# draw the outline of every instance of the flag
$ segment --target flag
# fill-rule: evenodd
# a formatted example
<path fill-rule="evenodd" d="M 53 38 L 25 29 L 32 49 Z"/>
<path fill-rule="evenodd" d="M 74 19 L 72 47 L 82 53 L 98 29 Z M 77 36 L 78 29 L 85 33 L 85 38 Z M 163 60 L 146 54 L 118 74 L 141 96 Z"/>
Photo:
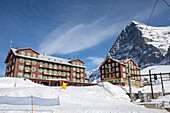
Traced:
<path fill-rule="evenodd" d="M 62 89 L 66 89 L 67 83 L 63 82 Z"/>
<path fill-rule="evenodd" d="M 10 45 L 12 45 L 12 39 L 10 42 Z"/>
<path fill-rule="evenodd" d="M 10 42 L 10 49 L 12 44 L 12 39 Z"/>

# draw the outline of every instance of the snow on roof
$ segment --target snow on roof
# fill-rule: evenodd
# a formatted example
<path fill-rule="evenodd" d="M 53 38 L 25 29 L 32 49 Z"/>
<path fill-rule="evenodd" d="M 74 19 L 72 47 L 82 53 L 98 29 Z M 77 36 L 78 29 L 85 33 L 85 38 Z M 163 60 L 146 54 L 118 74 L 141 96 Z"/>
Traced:
<path fill-rule="evenodd" d="M 49 62 L 62 64 L 76 66 L 77 67 L 81 67 L 85 68 L 85 66 L 82 66 L 74 65 L 68 62 L 72 60 L 69 60 L 61 58 L 50 56 L 41 54 L 37 57 L 39 58 L 27 56 L 18 54 L 17 51 L 17 49 L 11 48 L 11 49 L 13 52 L 15 56 L 19 56 L 22 57 L 36 60 L 45 61 Z"/>

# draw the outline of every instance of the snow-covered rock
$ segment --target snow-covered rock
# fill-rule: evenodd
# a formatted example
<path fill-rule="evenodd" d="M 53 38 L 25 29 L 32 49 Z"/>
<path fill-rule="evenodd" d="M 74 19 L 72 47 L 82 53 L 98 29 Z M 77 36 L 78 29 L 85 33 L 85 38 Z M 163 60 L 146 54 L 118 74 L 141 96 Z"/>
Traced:
<path fill-rule="evenodd" d="M 168 48 L 170 47 L 170 26 L 162 27 L 156 27 L 145 25 L 145 24 L 134 21 L 131 22 L 131 23 L 124 28 L 118 37 L 116 41 L 112 47 L 109 52 L 112 57 L 119 60 L 125 59 L 126 57 L 131 58 L 142 68 L 157 64 L 170 64 L 169 56 L 169 52 Z"/>

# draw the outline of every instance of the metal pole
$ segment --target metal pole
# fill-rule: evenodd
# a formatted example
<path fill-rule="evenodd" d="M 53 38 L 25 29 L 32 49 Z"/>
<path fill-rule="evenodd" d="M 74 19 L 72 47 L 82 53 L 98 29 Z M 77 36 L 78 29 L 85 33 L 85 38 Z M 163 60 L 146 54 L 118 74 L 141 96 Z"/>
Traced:
<path fill-rule="evenodd" d="M 149 70 L 150 81 L 151 87 L 152 99 L 154 99 L 153 90 L 152 81 L 151 74 L 151 70 Z"/>
<path fill-rule="evenodd" d="M 129 95 L 132 103 L 132 98 L 131 89 L 130 76 L 128 73 L 128 78 L 129 90 Z"/>
<path fill-rule="evenodd" d="M 162 90 L 163 96 L 165 96 L 164 91 L 163 81 L 162 78 L 162 74 L 160 73 L 161 82 L 162 86 Z"/>

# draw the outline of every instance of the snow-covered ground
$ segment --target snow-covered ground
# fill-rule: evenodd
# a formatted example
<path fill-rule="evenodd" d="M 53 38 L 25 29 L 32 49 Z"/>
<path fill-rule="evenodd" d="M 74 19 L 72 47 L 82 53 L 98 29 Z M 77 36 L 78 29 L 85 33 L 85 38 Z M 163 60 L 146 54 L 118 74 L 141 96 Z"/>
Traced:
<path fill-rule="evenodd" d="M 83 86 L 75 87 L 71 86 L 66 89 L 67 90 L 61 90 L 60 92 L 60 87 L 51 87 L 39 85 L 34 83 L 29 80 L 24 81 L 23 79 L 19 78 L 0 78 L 0 96 L 4 96 L 6 95 L 12 97 L 24 97 L 33 95 L 34 96 L 42 98 L 51 99 L 55 98 L 60 97 L 60 106 L 34 106 L 34 112 L 41 113 L 60 113 L 60 107 L 61 109 L 61 113 L 143 113 L 141 112 L 148 113 L 164 113 L 168 111 L 163 110 L 149 109 L 142 106 L 137 105 L 129 101 L 129 98 L 125 93 L 119 86 L 115 86 L 107 82 L 99 84 L 98 86 L 91 86 L 81 87 Z M 30 113 L 31 107 L 30 105 L 22 105 L 18 106 L 14 105 L 8 105 L 0 104 L 0 113 L 3 113 L 4 107 L 5 109 L 5 113 Z M 16 87 L 13 86 L 16 84 Z M 18 101 L 20 100 L 15 100 Z"/>

